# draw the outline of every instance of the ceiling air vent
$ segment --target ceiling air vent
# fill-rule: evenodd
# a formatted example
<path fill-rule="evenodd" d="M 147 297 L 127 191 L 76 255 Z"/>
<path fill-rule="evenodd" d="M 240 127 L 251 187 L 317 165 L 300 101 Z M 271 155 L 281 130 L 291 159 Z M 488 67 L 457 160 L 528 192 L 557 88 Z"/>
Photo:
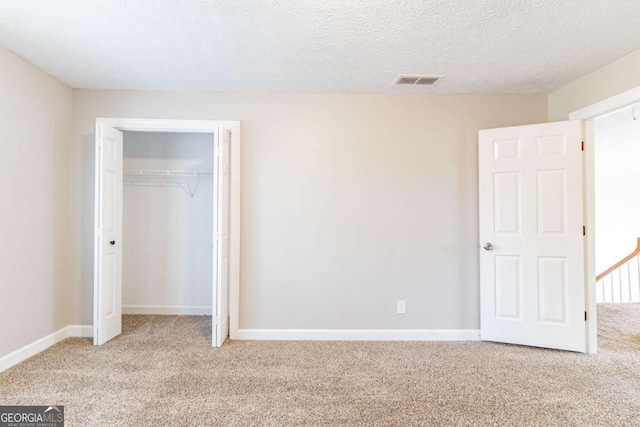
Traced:
<path fill-rule="evenodd" d="M 431 86 L 436 84 L 443 76 L 430 76 L 408 75 L 399 75 L 393 84 L 398 85 L 418 85 Z"/>

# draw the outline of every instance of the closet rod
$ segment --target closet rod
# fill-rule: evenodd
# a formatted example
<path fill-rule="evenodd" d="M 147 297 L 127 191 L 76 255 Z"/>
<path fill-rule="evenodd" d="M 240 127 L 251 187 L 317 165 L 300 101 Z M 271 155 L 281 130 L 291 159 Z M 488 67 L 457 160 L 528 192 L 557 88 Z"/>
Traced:
<path fill-rule="evenodd" d="M 213 175 L 213 171 L 205 171 L 183 170 L 132 170 L 130 171 L 125 171 L 124 174 L 126 176 L 146 176 L 169 177 L 179 177 L 202 176 L 209 176 Z"/>

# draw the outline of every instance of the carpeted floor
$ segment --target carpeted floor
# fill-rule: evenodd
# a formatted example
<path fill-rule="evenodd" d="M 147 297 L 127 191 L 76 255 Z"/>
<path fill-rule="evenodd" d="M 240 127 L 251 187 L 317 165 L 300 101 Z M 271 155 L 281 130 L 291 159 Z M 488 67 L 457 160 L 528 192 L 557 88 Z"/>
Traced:
<path fill-rule="evenodd" d="M 599 306 L 600 352 L 595 356 L 483 342 L 441 343 L 391 342 L 272 342 L 228 341 L 221 349 L 211 349 L 209 317 L 166 316 L 124 316 L 124 334 L 102 347 L 93 347 L 88 339 L 68 339 L 0 375 L 0 404 L 31 405 L 64 404 L 67 426 L 174 426 L 289 425 L 464 426 L 640 426 L 640 304 L 623 305 Z"/>

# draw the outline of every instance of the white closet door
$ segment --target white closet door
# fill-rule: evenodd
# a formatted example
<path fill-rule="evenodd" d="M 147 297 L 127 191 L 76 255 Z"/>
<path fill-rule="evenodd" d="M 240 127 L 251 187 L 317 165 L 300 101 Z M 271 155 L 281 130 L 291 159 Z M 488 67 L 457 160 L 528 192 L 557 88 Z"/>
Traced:
<path fill-rule="evenodd" d="M 212 343 L 214 347 L 221 347 L 229 333 L 228 291 L 229 277 L 229 232 L 230 158 L 231 130 L 220 128 L 216 141 L 216 156 L 215 160 L 216 170 L 216 193 L 214 211 L 216 212 L 214 225 L 216 246 L 214 264 L 214 274 L 216 285 L 214 291 L 214 297 L 213 306 L 215 310 Z"/>
<path fill-rule="evenodd" d="M 101 345 L 120 334 L 122 330 L 122 221 L 123 177 L 123 133 L 116 129 L 97 124 L 96 129 L 96 176 L 95 213 L 94 318 L 94 344 Z"/>

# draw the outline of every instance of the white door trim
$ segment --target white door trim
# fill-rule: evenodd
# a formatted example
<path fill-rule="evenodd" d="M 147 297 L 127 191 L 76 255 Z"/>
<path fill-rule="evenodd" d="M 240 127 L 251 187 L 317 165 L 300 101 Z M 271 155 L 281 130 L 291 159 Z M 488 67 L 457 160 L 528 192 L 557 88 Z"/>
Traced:
<path fill-rule="evenodd" d="M 231 148 L 230 197 L 230 206 L 229 219 L 230 223 L 229 276 L 229 304 L 230 338 L 234 339 L 238 335 L 239 325 L 240 265 L 240 212 L 241 206 L 240 199 L 241 155 L 240 121 L 196 120 L 122 118 L 96 118 L 96 124 L 101 124 L 105 127 L 111 127 L 124 131 L 159 132 L 178 132 L 217 133 L 221 127 L 232 130 Z"/>
<path fill-rule="evenodd" d="M 584 120 L 584 126 L 583 132 L 585 139 L 584 168 L 584 195 L 585 205 L 584 212 L 587 231 L 585 248 L 586 300 L 588 313 L 586 339 L 588 353 L 593 354 L 597 353 L 597 327 L 595 253 L 595 183 L 594 179 L 595 171 L 595 149 L 594 120 L 618 111 L 640 101 L 640 86 L 572 112 L 568 117 L 572 120 Z"/>

